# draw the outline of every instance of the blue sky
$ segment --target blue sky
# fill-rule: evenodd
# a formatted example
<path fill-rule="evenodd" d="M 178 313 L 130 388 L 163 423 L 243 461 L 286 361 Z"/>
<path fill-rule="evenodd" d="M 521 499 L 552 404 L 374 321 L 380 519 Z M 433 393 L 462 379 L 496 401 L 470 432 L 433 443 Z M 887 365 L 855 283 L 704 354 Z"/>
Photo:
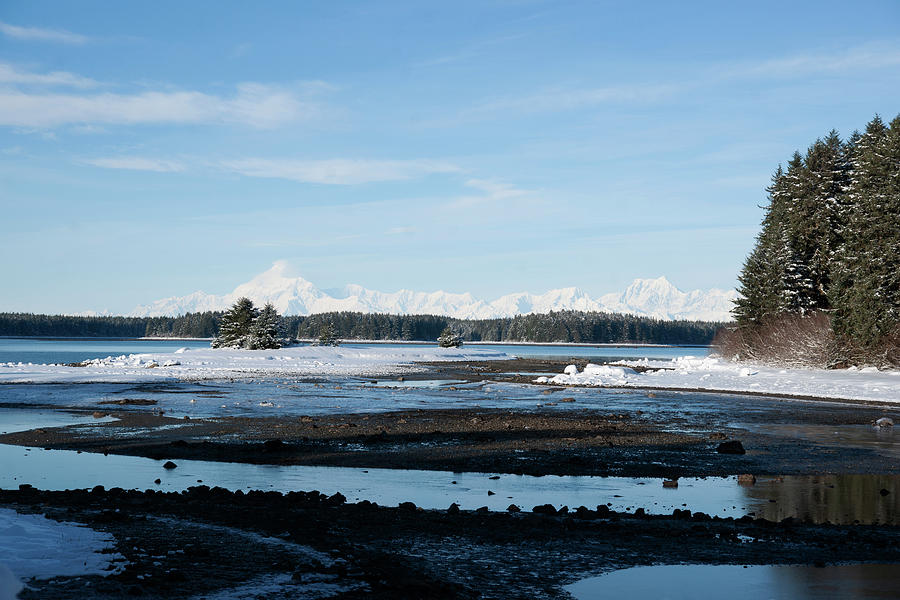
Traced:
<path fill-rule="evenodd" d="M 0 310 L 63 312 L 90 310 L 130 311 L 137 304 L 197 290 L 223 294 L 282 258 L 322 289 L 354 283 L 385 291 L 400 289 L 466 291 L 488 299 L 505 293 L 577 286 L 594 295 L 619 290 L 634 278 L 665 275 L 681 289 L 731 287 L 758 230 L 768 180 L 777 165 L 834 127 L 845 137 L 878 113 L 891 119 L 900 109 L 900 2 L 575 2 L 511 0 L 468 2 L 52 2 L 5 0 L 0 12 Z"/>

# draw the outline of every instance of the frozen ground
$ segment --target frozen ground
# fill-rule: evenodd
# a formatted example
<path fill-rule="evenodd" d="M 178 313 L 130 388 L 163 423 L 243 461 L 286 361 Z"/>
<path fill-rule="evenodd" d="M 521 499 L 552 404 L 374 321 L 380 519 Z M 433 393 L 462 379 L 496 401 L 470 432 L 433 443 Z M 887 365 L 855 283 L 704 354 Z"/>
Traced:
<path fill-rule="evenodd" d="M 417 347 L 388 348 L 382 347 L 360 348 L 302 346 L 273 350 L 199 349 L 182 348 L 171 353 L 131 354 L 88 361 L 79 367 L 24 363 L 0 363 L 0 383 L 59 383 L 144 382 L 166 380 L 198 380 L 252 378 L 263 376 L 352 376 L 396 374 L 420 370 L 413 363 L 431 361 L 462 361 L 493 360 L 510 358 L 506 353 L 488 349 Z"/>
<path fill-rule="evenodd" d="M 551 377 L 539 377 L 535 382 L 567 385 L 633 387 L 763 393 L 824 398 L 847 399 L 894 403 L 900 403 L 900 370 L 880 371 L 875 368 L 831 370 L 790 368 L 785 369 L 731 362 L 717 357 L 681 357 L 671 360 L 649 360 L 623 361 L 624 367 L 588 364 L 582 372 L 574 365 L 567 366 L 564 373 Z M 640 373 L 631 367 L 657 369 Z"/>
<path fill-rule="evenodd" d="M 0 508 L 0 600 L 12 600 L 21 588 L 20 580 L 47 579 L 58 576 L 109 575 L 113 570 L 112 561 L 122 559 L 121 555 L 113 553 L 100 554 L 111 546 L 112 536 L 72 523 L 57 522 L 40 515 L 20 514 L 13 510 Z"/>

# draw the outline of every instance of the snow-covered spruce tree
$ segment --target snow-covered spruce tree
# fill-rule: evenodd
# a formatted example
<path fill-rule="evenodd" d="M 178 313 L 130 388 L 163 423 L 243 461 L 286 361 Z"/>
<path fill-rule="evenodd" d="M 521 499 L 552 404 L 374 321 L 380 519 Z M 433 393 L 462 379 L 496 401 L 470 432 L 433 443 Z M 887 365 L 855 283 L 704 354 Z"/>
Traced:
<path fill-rule="evenodd" d="M 234 348 L 247 348 L 251 347 L 253 328 L 258 312 L 250 299 L 243 297 L 238 299 L 235 303 L 222 317 L 219 327 L 219 334 L 212 342 L 212 347 L 217 348 L 221 347 Z"/>
<path fill-rule="evenodd" d="M 441 333 L 437 340 L 440 347 L 448 348 L 449 347 L 460 347 L 463 343 L 460 335 L 455 332 L 448 326 Z"/>
<path fill-rule="evenodd" d="M 337 336 L 334 325 L 329 321 L 322 324 L 319 331 L 319 336 L 316 345 L 323 346 L 338 346 L 340 342 Z"/>
<path fill-rule="evenodd" d="M 853 153 L 853 174 L 849 188 L 850 214 L 836 266 L 831 294 L 835 309 L 833 324 L 836 334 L 853 344 L 872 349 L 882 345 L 888 337 L 900 335 L 900 115 L 888 126 L 877 116 L 867 125 L 865 133 L 856 142 Z"/>
<path fill-rule="evenodd" d="M 271 303 L 267 303 L 255 319 L 253 324 L 250 345 L 250 349 L 275 349 L 281 347 L 280 318 L 275 308 Z"/>

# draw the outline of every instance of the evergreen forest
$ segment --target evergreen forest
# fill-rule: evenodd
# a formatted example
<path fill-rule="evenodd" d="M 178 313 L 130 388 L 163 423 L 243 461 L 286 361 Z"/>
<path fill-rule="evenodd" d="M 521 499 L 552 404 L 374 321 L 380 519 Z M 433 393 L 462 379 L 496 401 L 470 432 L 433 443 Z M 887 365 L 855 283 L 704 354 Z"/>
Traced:
<path fill-rule="evenodd" d="M 740 295 L 735 307 L 736 324 L 716 340 L 727 354 L 764 361 L 834 367 L 856 364 L 900 365 L 900 115 L 887 125 L 878 115 L 868 123 L 863 133 L 855 132 L 845 141 L 834 131 L 810 145 L 805 154 L 795 152 L 785 167 L 779 166 L 772 178 L 760 234 L 740 273 Z"/>
<path fill-rule="evenodd" d="M 480 341 L 566 342 L 575 343 L 643 343 L 705 345 L 711 342 L 721 323 L 693 321 L 671 321 L 631 315 L 568 311 L 545 314 L 534 314 L 507 318 L 467 320 L 431 315 L 401 315 L 348 312 L 325 313 L 306 316 L 279 316 L 278 330 L 286 335 L 307 340 L 319 338 L 328 324 L 338 339 L 435 341 L 448 326 L 466 342 Z M 0 313 L 0 336 L 87 337 L 165 337 L 214 338 L 219 336 L 223 312 L 192 313 L 177 317 L 91 317 L 44 315 L 24 313 Z"/>

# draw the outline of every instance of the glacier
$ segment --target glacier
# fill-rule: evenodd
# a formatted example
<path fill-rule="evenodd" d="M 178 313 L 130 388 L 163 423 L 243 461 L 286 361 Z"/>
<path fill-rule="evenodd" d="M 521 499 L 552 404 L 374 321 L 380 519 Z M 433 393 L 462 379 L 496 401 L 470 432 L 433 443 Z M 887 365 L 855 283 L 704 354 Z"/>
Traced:
<path fill-rule="evenodd" d="M 199 291 L 183 296 L 166 298 L 135 308 L 131 317 L 177 316 L 185 313 L 224 310 L 244 295 L 260 305 L 270 302 L 282 315 L 304 315 L 340 311 L 398 314 L 431 314 L 466 319 L 486 319 L 565 310 L 622 313 L 668 320 L 682 319 L 725 322 L 733 319 L 730 314 L 737 291 L 720 289 L 681 291 L 664 277 L 652 279 L 635 279 L 622 293 L 610 293 L 595 299 L 576 287 L 551 290 L 543 294 L 523 292 L 505 295 L 489 302 L 477 298 L 469 293 L 399 291 L 389 293 L 372 290 L 353 284 L 337 290 L 324 291 L 301 277 L 292 276 L 286 261 L 277 261 L 269 269 L 224 295 L 214 295 Z"/>

